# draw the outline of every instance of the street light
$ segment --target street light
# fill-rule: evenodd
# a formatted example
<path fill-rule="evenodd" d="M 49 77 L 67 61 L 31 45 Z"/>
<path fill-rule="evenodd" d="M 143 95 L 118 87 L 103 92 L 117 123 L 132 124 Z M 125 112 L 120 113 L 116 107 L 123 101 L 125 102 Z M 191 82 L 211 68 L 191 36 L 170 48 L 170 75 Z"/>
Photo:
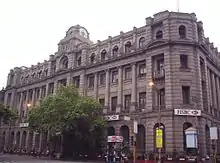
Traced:
<path fill-rule="evenodd" d="M 159 90 L 156 86 L 154 82 L 150 81 L 152 82 L 149 82 L 149 86 L 155 89 L 156 94 L 157 92 L 158 98 L 158 102 L 157 100 L 158 106 L 158 122 L 159 126 L 156 130 L 156 146 L 158 149 L 159 158 L 158 159 L 158 163 L 161 163 L 161 149 L 163 146 L 163 133 L 161 123 L 161 110 L 160 99 L 161 101 L 160 97 L 160 93 Z M 161 144 L 157 143 L 157 139 L 159 139 L 160 143 Z"/>
<path fill-rule="evenodd" d="M 27 105 L 28 110 L 31 106 L 31 104 L 29 102 Z"/>

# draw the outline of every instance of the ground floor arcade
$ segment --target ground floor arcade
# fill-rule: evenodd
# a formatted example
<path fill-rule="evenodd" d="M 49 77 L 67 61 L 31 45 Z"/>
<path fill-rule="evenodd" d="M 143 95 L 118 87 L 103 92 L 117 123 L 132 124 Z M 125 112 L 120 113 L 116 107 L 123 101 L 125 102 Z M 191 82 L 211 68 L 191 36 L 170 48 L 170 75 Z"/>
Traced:
<path fill-rule="evenodd" d="M 198 135 L 198 147 L 201 154 L 212 154 L 212 142 L 210 138 L 210 126 L 216 126 L 220 130 L 220 124 L 211 117 L 205 116 L 197 117 L 197 122 L 195 117 L 177 116 L 171 115 L 167 112 L 162 116 L 161 120 L 161 124 L 163 131 L 163 152 L 170 153 L 174 151 L 183 152 L 186 148 L 186 141 L 184 132 L 187 128 L 192 127 L 197 128 L 199 132 Z M 36 133 L 29 131 L 25 128 L 7 127 L 1 129 L 1 137 L 0 149 L 15 149 L 20 150 L 24 149 L 28 151 L 35 149 L 37 151 L 45 151 L 48 147 L 48 133 Z M 148 117 L 146 116 L 135 117 L 138 123 L 138 134 L 136 135 L 137 145 L 137 153 L 155 152 L 155 129 L 159 126 L 158 121 L 156 113 L 155 116 Z M 132 152 L 132 146 L 130 142 L 133 135 L 133 120 L 125 121 L 122 116 L 117 120 L 108 122 L 108 135 L 120 135 L 124 137 L 124 141 L 129 147 Z M 55 150 L 62 151 L 62 143 L 58 143 Z M 220 154 L 220 141 L 217 141 L 217 149 Z"/>

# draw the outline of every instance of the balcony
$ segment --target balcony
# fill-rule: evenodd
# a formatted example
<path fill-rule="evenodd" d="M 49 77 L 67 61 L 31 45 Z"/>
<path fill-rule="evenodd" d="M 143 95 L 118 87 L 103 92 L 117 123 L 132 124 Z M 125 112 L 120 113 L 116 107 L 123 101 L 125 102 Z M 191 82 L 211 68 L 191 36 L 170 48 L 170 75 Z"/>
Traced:
<path fill-rule="evenodd" d="M 153 74 L 153 78 L 156 79 L 161 79 L 165 77 L 165 73 L 164 69 L 160 69 L 162 70 L 154 71 Z"/>

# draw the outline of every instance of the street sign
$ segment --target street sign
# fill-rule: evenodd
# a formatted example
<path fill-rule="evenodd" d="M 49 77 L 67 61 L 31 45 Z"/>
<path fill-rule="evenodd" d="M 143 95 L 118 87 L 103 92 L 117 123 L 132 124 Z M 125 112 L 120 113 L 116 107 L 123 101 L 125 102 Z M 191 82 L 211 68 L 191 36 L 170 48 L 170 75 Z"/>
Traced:
<path fill-rule="evenodd" d="M 217 127 L 210 127 L 210 139 L 213 140 L 218 140 L 218 132 Z"/>
<path fill-rule="evenodd" d="M 119 120 L 119 115 L 108 115 L 110 116 L 105 116 L 105 119 L 108 121 L 115 121 Z"/>
<path fill-rule="evenodd" d="M 108 142 L 123 142 L 123 137 L 121 136 L 108 136 Z"/>
<path fill-rule="evenodd" d="M 124 120 L 126 121 L 130 121 L 132 119 L 128 116 L 124 116 Z"/>
<path fill-rule="evenodd" d="M 20 123 L 19 126 L 21 128 L 25 128 L 29 126 L 29 123 Z"/>
<path fill-rule="evenodd" d="M 201 116 L 201 110 L 197 110 L 187 109 L 174 109 L 174 115 L 187 116 Z"/>
<path fill-rule="evenodd" d="M 138 132 L 138 125 L 137 121 L 134 120 L 134 133 L 137 134 Z"/>
<path fill-rule="evenodd" d="M 158 128 L 156 130 L 156 148 L 162 148 L 163 146 L 163 130 Z"/>

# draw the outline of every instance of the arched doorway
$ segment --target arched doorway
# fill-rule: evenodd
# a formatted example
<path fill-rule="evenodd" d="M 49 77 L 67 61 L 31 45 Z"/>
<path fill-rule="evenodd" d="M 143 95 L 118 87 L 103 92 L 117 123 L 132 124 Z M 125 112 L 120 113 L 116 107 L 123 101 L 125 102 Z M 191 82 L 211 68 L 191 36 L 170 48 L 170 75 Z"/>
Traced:
<path fill-rule="evenodd" d="M 156 135 L 157 129 L 160 129 L 158 128 L 162 129 L 162 149 L 160 149 L 164 152 L 165 152 L 166 144 L 166 139 L 165 134 L 166 136 L 165 131 L 165 125 L 161 123 L 159 124 L 160 123 L 156 123 L 154 126 L 154 148 L 157 153 L 158 151 L 158 149 L 156 147 Z"/>
<path fill-rule="evenodd" d="M 108 136 L 116 135 L 115 134 L 115 128 L 111 126 L 109 128 L 108 126 L 108 130 L 107 133 L 108 131 Z"/>
<path fill-rule="evenodd" d="M 16 134 L 16 140 L 15 145 L 16 143 L 16 149 L 19 149 L 20 145 L 20 132 L 19 130 Z"/>
<path fill-rule="evenodd" d="M 32 150 L 33 140 L 33 132 L 30 132 L 28 138 L 28 149 L 26 150 L 31 151 Z"/>
<path fill-rule="evenodd" d="M 185 131 L 189 128 L 193 126 L 191 123 L 187 122 L 183 124 L 183 147 L 184 151 L 187 151 L 186 138 L 186 136 Z"/>
<path fill-rule="evenodd" d="M 145 127 L 142 125 L 138 125 L 137 141 L 137 152 L 140 153 L 145 153 L 145 138 L 146 134 L 145 131 Z"/>
<path fill-rule="evenodd" d="M 6 133 L 4 131 L 2 134 L 1 143 L 0 148 L 1 146 L 0 151 L 2 151 L 4 150 L 5 142 L 5 137 Z"/>
<path fill-rule="evenodd" d="M 21 149 L 25 149 L 26 148 L 26 144 L 27 132 L 25 131 L 24 130 L 22 136 Z"/>
<path fill-rule="evenodd" d="M 129 131 L 129 127 L 125 125 L 123 125 L 122 127 L 121 125 L 120 131 L 120 135 L 123 136 L 124 143 L 129 145 L 129 141 L 130 137 L 129 135 L 130 135 Z"/>
<path fill-rule="evenodd" d="M 210 135 L 210 129 L 208 125 L 205 125 L 205 135 L 206 149 L 207 154 L 210 155 L 211 153 L 211 147 L 210 149 L 211 145 L 210 140 L 211 142 Z"/>
<path fill-rule="evenodd" d="M 15 135 L 14 131 L 13 133 L 12 131 L 9 138 L 8 147 L 9 150 L 13 148 L 14 141 Z"/>

